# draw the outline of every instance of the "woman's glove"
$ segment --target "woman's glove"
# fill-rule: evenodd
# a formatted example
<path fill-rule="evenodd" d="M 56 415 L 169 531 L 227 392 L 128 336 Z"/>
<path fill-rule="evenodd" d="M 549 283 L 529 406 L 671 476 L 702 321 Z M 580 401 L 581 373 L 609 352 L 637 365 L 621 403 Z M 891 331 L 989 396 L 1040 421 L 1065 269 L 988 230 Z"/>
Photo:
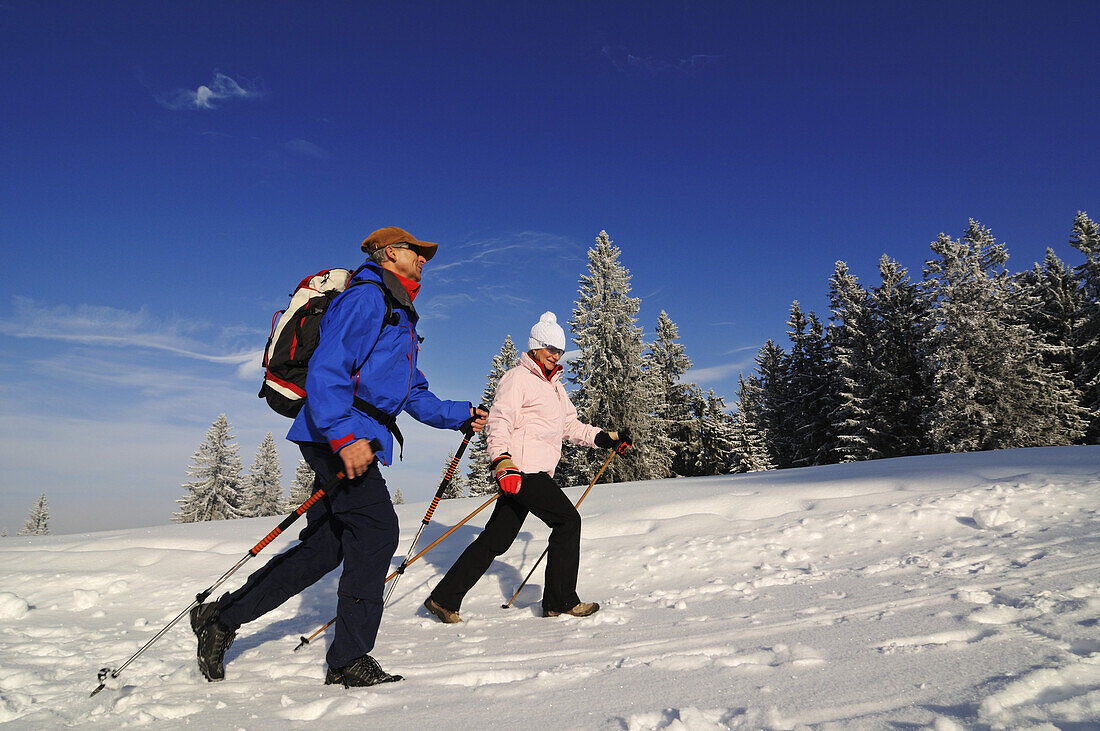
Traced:
<path fill-rule="evenodd" d="M 629 428 L 625 428 L 617 432 L 600 431 L 595 438 L 596 447 L 608 449 L 614 449 L 619 455 L 623 455 L 633 444 L 630 433 Z"/>
<path fill-rule="evenodd" d="M 522 475 L 511 460 L 510 455 L 506 454 L 494 461 L 492 466 L 494 477 L 502 490 L 507 494 L 514 495 L 520 491 L 522 480 Z"/>

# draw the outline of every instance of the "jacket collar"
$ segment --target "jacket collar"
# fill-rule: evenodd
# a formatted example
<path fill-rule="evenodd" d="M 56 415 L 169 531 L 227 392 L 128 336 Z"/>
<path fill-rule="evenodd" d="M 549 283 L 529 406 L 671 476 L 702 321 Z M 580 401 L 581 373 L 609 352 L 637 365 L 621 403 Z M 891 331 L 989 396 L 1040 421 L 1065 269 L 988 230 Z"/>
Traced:
<path fill-rule="evenodd" d="M 542 379 L 551 382 L 559 381 L 563 368 L 559 363 L 554 369 L 548 377 L 541 364 L 531 357 L 527 352 L 523 352 L 520 358 L 520 364 L 533 373 Z"/>
<path fill-rule="evenodd" d="M 410 312 L 411 319 L 418 320 L 418 315 L 414 307 L 412 298 L 406 288 L 397 275 L 368 260 L 353 274 L 353 279 L 374 279 L 383 283 L 397 304 Z"/>

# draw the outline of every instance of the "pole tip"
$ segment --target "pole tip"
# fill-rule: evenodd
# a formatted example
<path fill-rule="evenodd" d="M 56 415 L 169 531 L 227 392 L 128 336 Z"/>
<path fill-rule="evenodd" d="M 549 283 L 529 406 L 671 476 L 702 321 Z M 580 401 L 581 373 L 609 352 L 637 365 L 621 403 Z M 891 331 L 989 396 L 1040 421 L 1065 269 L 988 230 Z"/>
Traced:
<path fill-rule="evenodd" d="M 501 607 L 502 609 L 506 609 L 510 608 L 510 604 L 502 604 Z"/>
<path fill-rule="evenodd" d="M 101 683 L 96 689 L 92 691 L 89 697 L 93 697 L 102 690 L 104 689 L 105 685 L 104 683 Z"/>
<path fill-rule="evenodd" d="M 309 639 L 301 635 L 300 639 L 300 643 L 294 648 L 294 652 L 298 652 L 301 648 L 309 644 Z"/>

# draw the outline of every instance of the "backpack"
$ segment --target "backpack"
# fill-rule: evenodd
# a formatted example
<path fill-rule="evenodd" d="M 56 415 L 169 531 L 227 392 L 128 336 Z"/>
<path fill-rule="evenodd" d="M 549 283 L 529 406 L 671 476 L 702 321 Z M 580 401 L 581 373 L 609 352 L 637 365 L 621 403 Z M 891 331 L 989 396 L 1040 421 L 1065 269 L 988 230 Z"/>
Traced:
<path fill-rule="evenodd" d="M 321 321 L 331 302 L 349 287 L 349 282 L 357 271 L 337 268 L 324 270 L 305 278 L 297 285 L 286 308 L 273 314 L 271 332 L 265 348 L 263 360 L 264 376 L 258 396 L 266 399 L 270 407 L 279 414 L 293 418 L 299 413 L 307 396 L 305 388 L 309 360 L 318 346 Z M 382 328 L 394 321 L 392 297 L 383 284 L 373 280 L 359 280 L 350 285 L 373 284 L 382 292 L 387 307 Z"/>

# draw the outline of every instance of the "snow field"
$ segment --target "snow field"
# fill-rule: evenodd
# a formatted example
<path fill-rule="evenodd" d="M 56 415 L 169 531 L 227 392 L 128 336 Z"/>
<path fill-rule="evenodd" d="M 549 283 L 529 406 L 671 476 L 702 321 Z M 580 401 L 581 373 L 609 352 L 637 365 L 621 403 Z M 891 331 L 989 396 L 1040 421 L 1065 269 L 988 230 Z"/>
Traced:
<path fill-rule="evenodd" d="M 205 683 L 194 666 L 194 638 L 185 619 L 92 699 L 98 668 L 119 665 L 268 532 L 274 521 L 263 519 L 0 541 L 0 708 L 0 720 L 13 728 L 258 727 L 405 728 L 709 729 L 1084 728 L 1100 720 L 1100 447 L 1072 447 L 914 458 L 727 477 L 597 486 L 585 500 L 580 595 L 602 603 L 601 612 L 587 619 L 540 617 L 541 567 L 510 610 L 501 609 L 545 546 L 547 528 L 531 517 L 513 546 L 466 598 L 460 625 L 442 625 L 420 608 L 426 594 L 489 517 L 484 512 L 407 570 L 393 597 L 374 654 L 386 670 L 406 675 L 401 683 L 353 691 L 323 685 L 324 639 L 293 653 L 298 638 L 332 618 L 336 573 L 242 631 L 227 655 L 227 680 Z M 420 540 L 424 547 L 480 504 L 478 499 L 443 502 Z M 407 549 L 427 505 L 398 506 L 403 528 L 397 564 Z M 226 586 L 233 587 L 291 541 L 290 535 L 251 560 Z M 399 486 L 399 471 L 391 470 L 391 488 Z"/>

